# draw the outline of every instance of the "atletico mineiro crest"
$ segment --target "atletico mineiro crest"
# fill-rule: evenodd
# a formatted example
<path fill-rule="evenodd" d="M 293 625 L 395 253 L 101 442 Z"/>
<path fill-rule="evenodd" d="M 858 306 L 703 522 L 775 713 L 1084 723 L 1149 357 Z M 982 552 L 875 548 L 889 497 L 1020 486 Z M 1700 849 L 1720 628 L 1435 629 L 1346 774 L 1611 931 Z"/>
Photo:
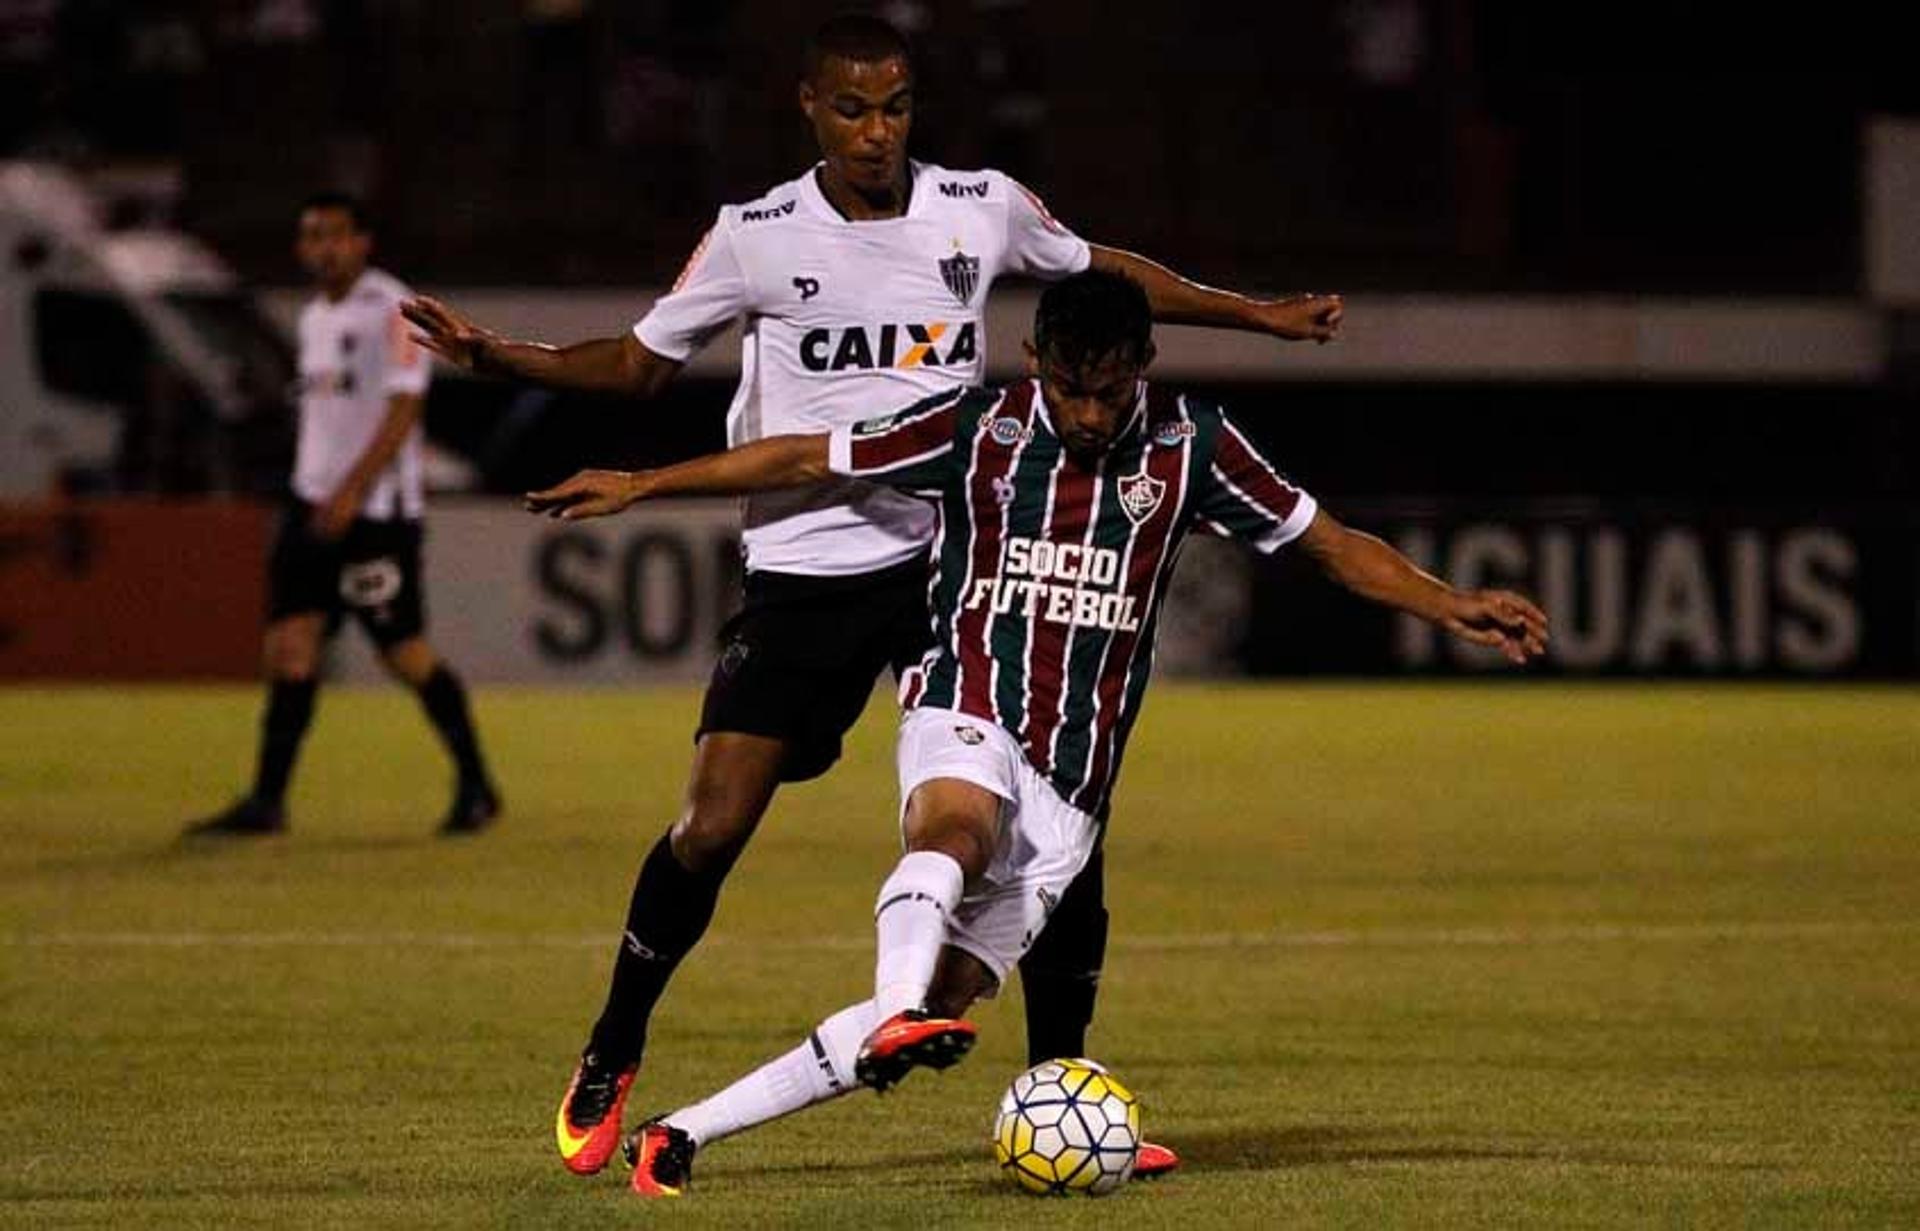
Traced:
<path fill-rule="evenodd" d="M 1166 482 L 1143 473 L 1138 475 L 1123 477 L 1116 483 L 1121 506 L 1128 517 L 1136 524 L 1144 522 L 1159 506 L 1166 491 Z"/>
<path fill-rule="evenodd" d="M 937 263 L 943 282 L 962 306 L 968 306 L 978 287 L 980 267 L 980 259 L 957 251 L 952 257 L 940 260 Z"/>

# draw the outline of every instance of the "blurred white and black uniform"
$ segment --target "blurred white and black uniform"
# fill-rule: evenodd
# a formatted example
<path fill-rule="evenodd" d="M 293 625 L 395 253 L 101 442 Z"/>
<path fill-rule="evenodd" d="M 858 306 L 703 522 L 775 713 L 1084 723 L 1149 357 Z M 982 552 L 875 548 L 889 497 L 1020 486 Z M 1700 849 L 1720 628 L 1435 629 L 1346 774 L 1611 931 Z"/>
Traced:
<path fill-rule="evenodd" d="M 368 268 L 337 303 L 317 294 L 304 308 L 299 321 L 299 427 L 290 505 L 283 517 L 272 558 L 269 616 L 272 620 L 306 612 L 325 612 L 329 634 L 350 613 L 378 646 L 385 647 L 423 633 L 425 622 L 420 572 L 425 504 L 422 477 L 422 430 L 416 423 L 384 471 L 371 481 L 357 517 L 339 541 L 320 540 L 310 530 L 314 510 L 333 498 L 380 431 L 395 395 L 425 396 L 431 379 L 431 364 L 399 314 L 399 305 L 412 292 L 385 271 Z"/>

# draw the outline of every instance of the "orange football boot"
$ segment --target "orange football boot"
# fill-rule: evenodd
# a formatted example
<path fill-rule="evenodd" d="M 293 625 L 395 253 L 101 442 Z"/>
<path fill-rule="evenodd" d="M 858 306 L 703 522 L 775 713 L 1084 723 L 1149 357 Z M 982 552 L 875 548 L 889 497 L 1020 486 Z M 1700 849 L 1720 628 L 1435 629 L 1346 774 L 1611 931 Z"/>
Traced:
<path fill-rule="evenodd" d="M 1148 1180 L 1161 1178 L 1177 1170 L 1182 1162 L 1175 1151 L 1163 1145 L 1142 1140 L 1137 1149 L 1135 1163 L 1131 1178 L 1135 1180 Z"/>
<path fill-rule="evenodd" d="M 690 1182 L 692 1165 L 696 1144 L 686 1131 L 655 1119 L 645 1124 L 626 1140 L 623 1149 L 625 1158 L 633 1168 L 631 1187 L 636 1194 L 645 1197 L 680 1197 Z"/>
<path fill-rule="evenodd" d="M 594 1175 L 605 1167 L 620 1140 L 621 1118 L 626 1098 L 637 1071 L 638 1064 L 615 1068 L 601 1064 L 591 1051 L 581 1056 L 556 1116 L 556 1140 L 563 1164 L 578 1175 Z"/>
<path fill-rule="evenodd" d="M 961 1060 L 976 1042 L 977 1028 L 965 1019 L 935 1018 L 920 1010 L 904 1010 L 879 1025 L 863 1042 L 855 1061 L 855 1076 L 861 1083 L 882 1092 L 901 1081 L 914 1067 L 945 1069 Z"/>

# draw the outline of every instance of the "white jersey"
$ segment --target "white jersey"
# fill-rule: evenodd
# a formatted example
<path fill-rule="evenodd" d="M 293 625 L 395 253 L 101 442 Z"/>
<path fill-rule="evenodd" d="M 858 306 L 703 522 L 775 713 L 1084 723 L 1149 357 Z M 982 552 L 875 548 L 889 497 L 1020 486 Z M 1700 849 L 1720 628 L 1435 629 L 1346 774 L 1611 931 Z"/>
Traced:
<path fill-rule="evenodd" d="M 743 325 L 740 383 L 727 417 L 729 442 L 736 445 L 770 435 L 824 432 L 880 415 L 937 392 L 980 382 L 983 374 L 984 303 L 992 283 L 1005 273 L 1055 280 L 1088 267 L 1089 245 L 1052 219 L 1036 196 L 997 170 L 955 171 L 913 162 L 910 204 L 903 218 L 850 222 L 823 196 L 814 169 L 749 204 L 724 207 L 673 287 L 633 329 L 651 352 L 681 362 L 735 318 Z M 745 503 L 743 534 L 749 568 L 812 575 L 845 575 L 877 570 L 910 559 L 930 542 L 935 521 L 930 505 L 890 490 L 853 480 L 836 480 L 813 487 L 751 496 Z"/>
<path fill-rule="evenodd" d="M 432 373 L 429 359 L 412 337 L 397 307 L 412 292 L 388 273 L 369 268 L 338 303 L 319 295 L 309 302 L 299 319 L 300 419 L 293 485 L 296 496 L 315 504 L 330 499 L 372 442 L 387 414 L 391 395 L 425 393 Z M 417 424 L 385 471 L 371 485 L 361 511 L 365 517 L 381 520 L 419 519 L 423 514 L 421 431 Z"/>

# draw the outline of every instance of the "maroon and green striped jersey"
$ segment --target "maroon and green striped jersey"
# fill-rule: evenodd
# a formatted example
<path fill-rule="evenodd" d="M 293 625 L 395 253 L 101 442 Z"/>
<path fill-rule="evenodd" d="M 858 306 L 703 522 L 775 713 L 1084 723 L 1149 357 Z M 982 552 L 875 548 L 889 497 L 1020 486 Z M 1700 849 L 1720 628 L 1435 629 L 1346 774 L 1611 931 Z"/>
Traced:
<path fill-rule="evenodd" d="M 1145 384 L 1129 424 L 1103 458 L 1089 466 L 1070 457 L 1053 429 L 1036 380 L 1002 390 L 958 389 L 922 401 L 897 413 L 836 430 L 829 439 L 830 466 L 836 472 L 897 488 L 938 501 L 929 593 L 936 645 L 902 681 L 902 706 L 949 708 L 1000 725 L 1020 742 L 1030 762 L 1072 806 L 1097 814 L 1108 798 L 1151 671 L 1155 634 L 1170 575 L 1186 533 L 1196 528 L 1245 540 L 1271 553 L 1306 530 L 1316 512 L 1313 497 L 1287 481 L 1217 406 Z"/>

